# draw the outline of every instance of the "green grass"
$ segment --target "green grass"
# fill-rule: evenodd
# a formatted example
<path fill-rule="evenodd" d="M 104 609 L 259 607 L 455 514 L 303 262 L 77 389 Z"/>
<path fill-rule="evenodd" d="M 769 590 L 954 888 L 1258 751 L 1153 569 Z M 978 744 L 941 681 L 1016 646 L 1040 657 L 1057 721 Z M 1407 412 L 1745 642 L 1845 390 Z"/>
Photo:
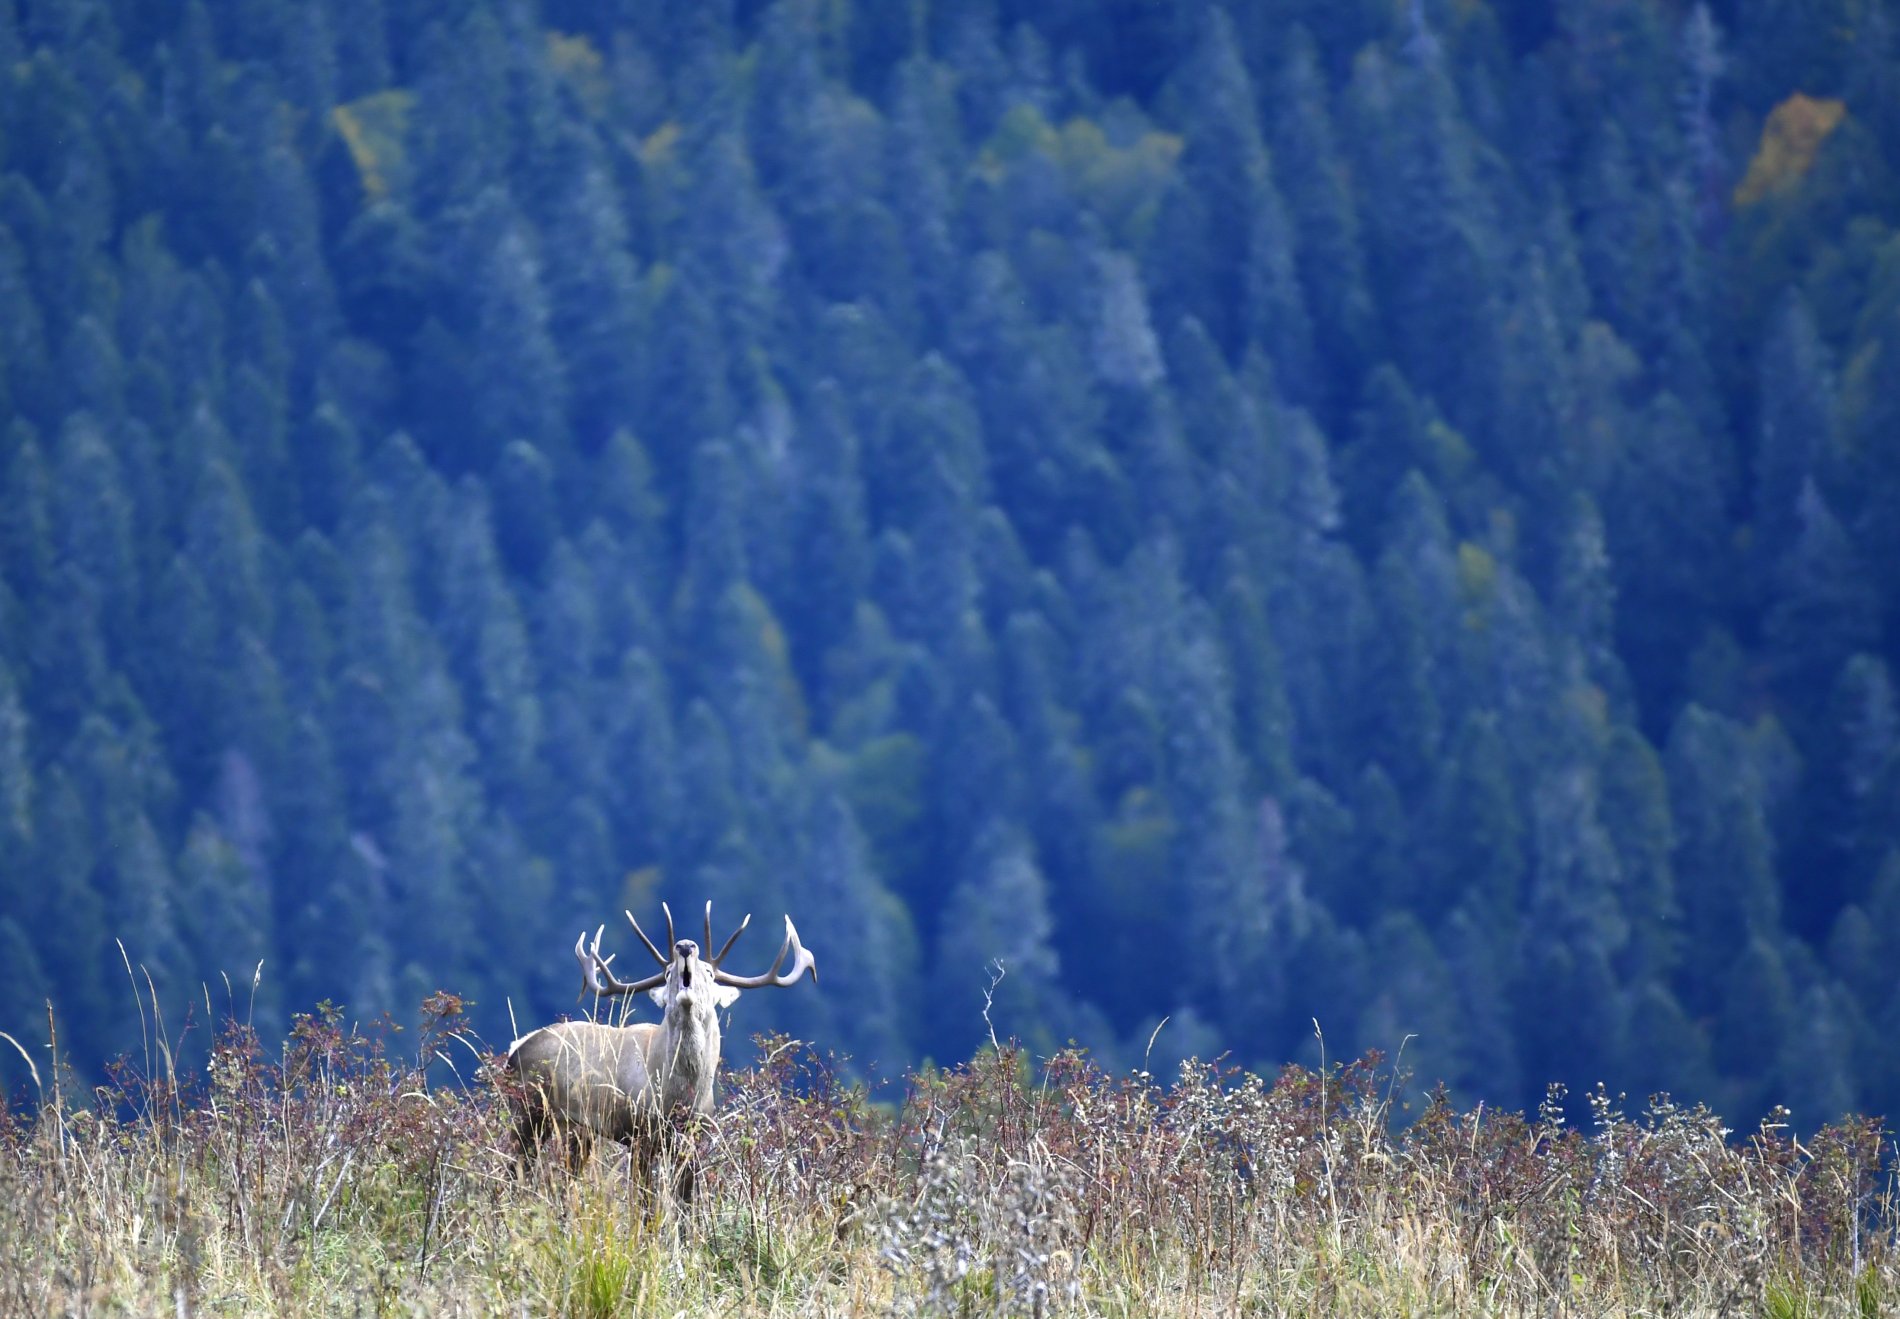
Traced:
<path fill-rule="evenodd" d="M 1373 1058 L 1318 1074 L 1294 1068 L 1272 1081 L 1192 1064 L 1172 1087 L 1103 1073 L 1071 1054 L 1035 1073 L 1010 1052 L 914 1076 L 902 1105 L 873 1106 L 802 1049 L 773 1042 L 766 1067 L 727 1078 L 717 1119 L 695 1135 L 701 1193 L 690 1206 L 647 1190 L 615 1147 L 576 1175 L 546 1163 L 526 1180 L 514 1175 L 502 1106 L 486 1083 L 437 1091 L 331 1020 L 306 1021 L 272 1060 L 241 1030 L 227 1034 L 205 1079 L 129 1078 L 96 1109 L 50 1104 L 30 1119 L 0 1123 L 0 1314 L 79 1313 L 278 1315 L 522 1314 L 568 1316 L 1149 1315 L 1757 1315 L 1788 1319 L 1891 1314 L 1900 1295 L 1889 1143 L 1873 1123 L 1844 1123 L 1801 1143 L 1773 1126 L 1737 1141 L 1707 1111 L 1660 1104 L 1633 1118 L 1599 1102 L 1594 1130 L 1432 1103 L 1401 1134 L 1389 1120 L 1390 1083 Z"/>

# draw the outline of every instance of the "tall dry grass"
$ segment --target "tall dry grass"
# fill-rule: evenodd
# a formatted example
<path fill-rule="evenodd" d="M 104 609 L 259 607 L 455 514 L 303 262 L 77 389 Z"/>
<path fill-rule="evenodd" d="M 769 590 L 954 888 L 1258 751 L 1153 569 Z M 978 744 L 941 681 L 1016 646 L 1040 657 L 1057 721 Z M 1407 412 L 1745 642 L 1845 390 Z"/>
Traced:
<path fill-rule="evenodd" d="M 1591 1131 L 1567 1128 L 1555 1103 L 1536 1116 L 1455 1109 L 1439 1095 L 1397 1130 L 1393 1078 L 1375 1056 L 1317 1072 L 1292 1067 L 1273 1080 L 1194 1063 L 1173 1083 L 1103 1073 L 1078 1053 L 1036 1067 L 1008 1048 L 912 1077 L 901 1103 L 876 1105 L 801 1044 L 763 1040 L 760 1065 L 725 1080 L 717 1117 L 694 1135 L 701 1191 L 690 1207 L 647 1192 L 618 1151 L 575 1177 L 550 1166 L 520 1180 L 509 1158 L 506 1115 L 457 1027 L 458 1003 L 438 995 L 414 1061 L 396 1062 L 381 1036 L 346 1029 L 333 1013 L 304 1018 L 271 1055 L 246 1028 L 227 1028 L 203 1071 L 123 1067 L 88 1106 L 59 1102 L 0 1126 L 0 1307 L 6 1314 L 1055 1315 L 1882 1315 L 1900 1305 L 1892 1151 L 1874 1122 L 1837 1124 L 1804 1143 L 1774 1124 L 1739 1139 L 1706 1110 L 1657 1101 L 1633 1118 L 1599 1095 Z M 448 1059 L 468 1084 L 425 1084 Z"/>

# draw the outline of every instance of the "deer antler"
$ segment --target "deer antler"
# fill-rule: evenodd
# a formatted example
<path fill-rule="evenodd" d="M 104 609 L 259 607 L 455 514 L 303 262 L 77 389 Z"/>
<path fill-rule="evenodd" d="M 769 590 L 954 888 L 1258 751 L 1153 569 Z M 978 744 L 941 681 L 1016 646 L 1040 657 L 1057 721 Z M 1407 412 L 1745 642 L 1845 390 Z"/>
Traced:
<path fill-rule="evenodd" d="M 718 968 L 715 962 L 713 975 L 717 983 L 738 988 L 789 987 L 808 971 L 816 983 L 817 973 L 814 957 L 801 943 L 791 919 L 788 914 L 785 918 L 786 938 L 770 970 L 760 975 L 747 977 L 733 975 Z M 793 959 L 791 969 L 781 974 L 780 970 L 789 952 Z"/>
<path fill-rule="evenodd" d="M 639 993 L 654 988 L 666 980 L 665 969 L 647 978 L 632 982 L 622 982 L 613 975 L 609 966 L 614 956 L 601 957 L 599 945 L 604 929 L 603 925 L 598 928 L 589 946 L 584 929 L 578 937 L 574 950 L 583 972 L 586 988 L 598 996 L 612 997 Z"/>
<path fill-rule="evenodd" d="M 716 970 L 739 937 L 749 925 L 751 913 L 748 913 L 720 949 L 717 954 L 710 959 L 712 965 Z M 707 902 L 707 921 L 708 949 L 711 943 L 710 901 Z"/>
<path fill-rule="evenodd" d="M 670 955 L 663 955 L 645 933 L 630 911 L 624 911 L 626 916 L 636 934 L 652 956 L 663 967 L 670 964 Z M 668 914 L 669 936 L 668 949 L 672 948 L 670 911 Z"/>

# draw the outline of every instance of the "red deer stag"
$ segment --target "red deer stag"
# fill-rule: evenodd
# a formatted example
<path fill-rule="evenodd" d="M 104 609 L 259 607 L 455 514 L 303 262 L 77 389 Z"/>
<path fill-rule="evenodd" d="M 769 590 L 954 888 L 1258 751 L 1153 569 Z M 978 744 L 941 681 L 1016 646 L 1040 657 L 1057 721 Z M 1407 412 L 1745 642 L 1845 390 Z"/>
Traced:
<path fill-rule="evenodd" d="M 792 986 L 807 971 L 817 981 L 815 958 L 803 946 L 789 915 L 785 919 L 786 938 L 770 970 L 757 976 L 736 976 L 720 965 L 749 923 L 749 913 L 715 956 L 705 959 L 695 941 L 675 938 L 671 912 L 663 902 L 672 957 L 663 956 L 628 911 L 633 930 L 662 969 L 647 978 L 623 983 L 609 969 L 613 956 L 600 956 L 601 926 L 589 944 L 584 930 L 574 946 L 587 988 L 603 998 L 649 993 L 664 1013 L 659 1023 L 609 1025 L 586 1019 L 542 1027 L 513 1042 L 505 1067 L 513 1082 L 518 1164 L 524 1173 L 531 1168 L 542 1142 L 551 1135 L 564 1138 L 570 1167 L 583 1166 L 597 1136 L 627 1144 L 646 1175 L 678 1124 L 710 1113 L 721 1044 L 718 1010 L 729 1006 L 743 989 Z M 681 1198 L 692 1199 L 693 1174 L 690 1162 L 679 1172 Z M 712 947 L 711 902 L 706 903 L 706 948 Z"/>

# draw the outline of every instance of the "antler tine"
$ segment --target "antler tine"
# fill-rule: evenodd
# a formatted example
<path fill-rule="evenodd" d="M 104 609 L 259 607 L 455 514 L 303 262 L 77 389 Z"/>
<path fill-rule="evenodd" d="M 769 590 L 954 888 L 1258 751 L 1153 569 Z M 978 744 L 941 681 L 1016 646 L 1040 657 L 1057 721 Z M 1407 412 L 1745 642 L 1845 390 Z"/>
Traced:
<path fill-rule="evenodd" d="M 662 954 L 644 932 L 631 911 L 624 911 L 636 934 L 655 960 L 663 966 L 670 965 L 670 958 Z"/>
<path fill-rule="evenodd" d="M 662 907 L 666 919 L 668 932 L 667 939 L 668 961 L 678 942 L 669 906 L 663 900 Z"/>
<path fill-rule="evenodd" d="M 708 899 L 705 904 L 704 919 L 704 930 L 705 938 L 701 948 L 702 956 L 710 953 L 713 939 L 713 930 L 711 918 L 712 901 Z"/>
<path fill-rule="evenodd" d="M 717 982 L 738 988 L 789 987 L 809 971 L 815 983 L 817 976 L 815 958 L 802 944 L 789 915 L 785 918 L 786 938 L 770 970 L 760 975 L 748 977 L 734 976 L 719 969 L 715 963 L 714 975 Z M 790 971 L 780 971 L 788 954 L 793 957 Z"/>
<path fill-rule="evenodd" d="M 595 962 L 589 959 L 586 947 L 586 934 L 584 928 L 577 936 L 574 953 L 582 970 L 584 980 L 582 992 L 577 998 L 582 997 L 590 989 L 598 995 L 602 992 Z M 600 930 L 604 932 L 604 924 Z"/>
<path fill-rule="evenodd" d="M 574 951 L 582 970 L 586 989 L 598 996 L 607 997 L 638 993 L 656 986 L 665 980 L 665 972 L 634 982 L 623 982 L 613 975 L 609 966 L 614 956 L 601 957 L 599 946 L 604 929 L 603 925 L 598 927 L 590 947 L 584 929 L 578 937 Z"/>
<path fill-rule="evenodd" d="M 729 937 L 716 956 L 711 959 L 713 967 L 717 968 L 740 936 L 749 925 L 751 914 L 747 913 L 743 920 Z"/>

